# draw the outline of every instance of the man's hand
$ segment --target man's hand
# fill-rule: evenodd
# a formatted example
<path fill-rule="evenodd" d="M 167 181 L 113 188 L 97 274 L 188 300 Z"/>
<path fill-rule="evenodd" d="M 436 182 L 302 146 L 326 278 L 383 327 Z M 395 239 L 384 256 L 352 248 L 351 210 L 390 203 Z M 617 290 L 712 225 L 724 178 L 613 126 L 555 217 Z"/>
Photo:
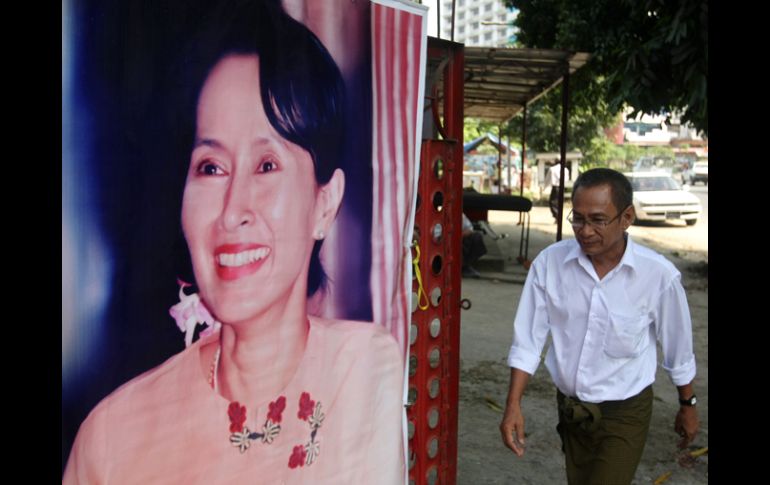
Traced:
<path fill-rule="evenodd" d="M 682 438 L 677 446 L 681 449 L 685 449 L 694 439 L 699 429 L 699 420 L 696 407 L 694 406 L 681 406 L 675 418 L 674 430 Z"/>
<path fill-rule="evenodd" d="M 509 403 L 506 407 L 503 419 L 500 425 L 500 429 L 502 436 L 503 443 L 519 457 L 523 456 L 524 452 L 525 439 L 524 420 L 519 403 Z"/>

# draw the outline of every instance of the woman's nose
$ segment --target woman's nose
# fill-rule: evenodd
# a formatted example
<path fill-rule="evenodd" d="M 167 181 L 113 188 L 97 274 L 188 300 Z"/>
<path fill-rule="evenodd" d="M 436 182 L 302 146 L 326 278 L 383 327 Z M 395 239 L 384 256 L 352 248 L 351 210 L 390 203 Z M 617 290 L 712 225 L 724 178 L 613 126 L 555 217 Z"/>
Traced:
<path fill-rule="evenodd" d="M 222 216 L 222 223 L 226 231 L 232 231 L 242 226 L 246 226 L 254 222 L 255 217 L 251 203 L 251 199 L 247 182 L 234 176 L 226 192 Z"/>

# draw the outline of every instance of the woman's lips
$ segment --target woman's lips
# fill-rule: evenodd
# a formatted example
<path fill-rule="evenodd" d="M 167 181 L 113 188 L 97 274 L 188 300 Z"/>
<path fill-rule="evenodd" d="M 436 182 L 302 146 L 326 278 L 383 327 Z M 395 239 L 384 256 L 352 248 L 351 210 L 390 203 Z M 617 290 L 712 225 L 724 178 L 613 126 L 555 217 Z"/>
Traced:
<path fill-rule="evenodd" d="M 226 244 L 216 248 L 214 253 L 216 264 L 216 270 L 219 277 L 225 280 L 234 280 L 253 273 L 259 269 L 271 252 L 270 247 L 254 244 Z"/>

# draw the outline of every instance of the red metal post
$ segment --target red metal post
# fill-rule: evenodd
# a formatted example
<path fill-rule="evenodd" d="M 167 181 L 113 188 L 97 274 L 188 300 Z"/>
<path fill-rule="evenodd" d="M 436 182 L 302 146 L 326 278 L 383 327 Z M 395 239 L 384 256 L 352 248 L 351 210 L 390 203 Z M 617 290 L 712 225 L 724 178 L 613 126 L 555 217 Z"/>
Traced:
<path fill-rule="evenodd" d="M 457 426 L 459 395 L 459 366 L 461 257 L 463 137 L 462 122 L 463 57 L 462 45 L 429 38 L 428 59 L 449 57 L 443 73 L 443 115 L 445 140 L 423 140 L 418 188 L 418 205 L 415 216 L 415 236 L 420 248 L 419 268 L 424 289 L 429 301 L 426 309 L 416 308 L 412 315 L 410 347 L 409 397 L 410 405 L 407 414 L 410 429 L 409 448 L 409 480 L 415 484 L 455 484 L 457 471 Z M 417 280 L 413 279 L 413 288 L 417 294 Z"/>

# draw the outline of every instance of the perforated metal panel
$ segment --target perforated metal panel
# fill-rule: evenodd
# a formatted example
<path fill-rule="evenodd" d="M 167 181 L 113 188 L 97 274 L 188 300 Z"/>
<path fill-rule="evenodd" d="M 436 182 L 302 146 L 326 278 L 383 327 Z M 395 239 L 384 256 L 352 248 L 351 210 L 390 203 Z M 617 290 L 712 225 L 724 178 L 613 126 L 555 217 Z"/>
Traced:
<path fill-rule="evenodd" d="M 430 62 L 444 57 L 442 94 L 443 113 L 448 114 L 441 129 L 445 140 L 423 140 L 418 188 L 418 202 L 415 219 L 415 239 L 419 247 L 419 271 L 425 296 L 419 296 L 418 277 L 413 280 L 413 308 L 409 350 L 409 408 L 407 413 L 409 425 L 409 481 L 415 484 L 452 484 L 456 483 L 460 318 L 462 178 L 462 45 L 445 42 L 430 42 L 428 52 Z M 417 248 L 413 248 L 413 258 L 417 256 Z"/>

